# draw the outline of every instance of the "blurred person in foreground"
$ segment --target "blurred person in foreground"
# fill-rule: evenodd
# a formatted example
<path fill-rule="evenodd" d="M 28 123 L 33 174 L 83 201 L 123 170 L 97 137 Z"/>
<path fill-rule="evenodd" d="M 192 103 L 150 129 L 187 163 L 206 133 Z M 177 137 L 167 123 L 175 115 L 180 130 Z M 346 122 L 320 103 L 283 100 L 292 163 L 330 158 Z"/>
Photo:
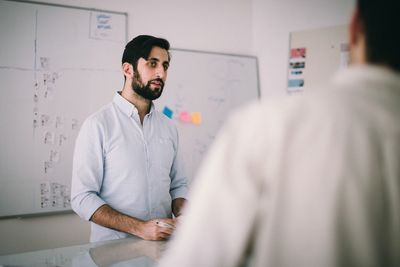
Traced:
<path fill-rule="evenodd" d="M 349 24 L 349 40 L 352 63 L 349 68 L 338 73 L 331 83 L 312 94 L 253 104 L 237 112 L 223 128 L 199 172 L 191 192 L 189 204 L 181 228 L 177 231 L 160 263 L 159 267 L 262 266 L 278 267 L 283 266 L 311 267 L 315 266 L 400 266 L 400 46 L 398 32 L 399 1 L 390 0 L 359 0 Z"/>

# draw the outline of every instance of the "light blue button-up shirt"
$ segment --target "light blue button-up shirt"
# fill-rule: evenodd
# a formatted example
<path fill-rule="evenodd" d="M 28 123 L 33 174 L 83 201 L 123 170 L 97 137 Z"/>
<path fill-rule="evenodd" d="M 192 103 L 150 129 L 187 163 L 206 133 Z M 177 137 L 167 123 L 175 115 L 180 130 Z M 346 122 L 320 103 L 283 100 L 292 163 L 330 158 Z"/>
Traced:
<path fill-rule="evenodd" d="M 178 151 L 178 132 L 172 121 L 154 109 L 154 104 L 141 125 L 137 109 L 117 92 L 112 102 L 86 119 L 81 128 L 76 141 L 73 162 L 71 197 L 71 204 L 74 211 L 84 219 L 89 220 L 95 211 L 101 206 L 106 204 L 123 213 L 142 220 L 147 220 L 155 218 L 167 218 L 172 216 L 171 203 L 172 199 L 183 197 L 187 194 L 188 183 Z M 122 238 L 129 236 L 128 234 L 103 227 L 91 222 L 91 242 Z"/>

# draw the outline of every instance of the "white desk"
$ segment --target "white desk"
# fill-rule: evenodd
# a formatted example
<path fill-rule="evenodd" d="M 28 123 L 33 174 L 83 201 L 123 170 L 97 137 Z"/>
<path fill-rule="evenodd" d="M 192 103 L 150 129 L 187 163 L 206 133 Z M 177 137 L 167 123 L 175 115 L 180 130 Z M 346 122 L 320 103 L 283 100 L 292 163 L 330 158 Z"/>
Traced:
<path fill-rule="evenodd" d="M 17 266 L 42 267 L 51 267 L 60 266 L 65 267 L 70 266 L 95 267 L 110 266 L 119 267 L 124 266 L 137 267 L 151 267 L 155 265 L 166 247 L 166 241 L 147 241 L 136 238 L 128 238 L 126 239 L 114 240 L 60 248 L 7 255 L 0 256 L 0 267 Z"/>

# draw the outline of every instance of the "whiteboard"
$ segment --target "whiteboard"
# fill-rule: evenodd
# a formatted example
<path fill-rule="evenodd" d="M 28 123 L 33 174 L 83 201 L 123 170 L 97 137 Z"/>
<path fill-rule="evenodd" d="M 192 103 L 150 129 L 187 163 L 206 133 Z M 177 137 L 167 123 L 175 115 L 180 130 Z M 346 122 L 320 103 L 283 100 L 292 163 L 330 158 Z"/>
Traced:
<path fill-rule="evenodd" d="M 123 87 L 123 76 L 120 70 L 122 52 L 127 40 L 127 15 L 123 13 L 86 9 L 24 1 L 19 2 L 9 1 L 0 1 L 0 121 L 1 125 L 0 154 L 0 217 L 15 216 L 66 211 L 70 210 L 70 190 L 73 148 L 75 140 L 81 124 L 86 117 L 110 101 L 117 90 Z"/>
<path fill-rule="evenodd" d="M 177 126 L 179 134 L 179 138 L 186 171 L 190 180 L 192 180 L 203 158 L 221 126 L 231 111 L 248 102 L 260 98 L 257 58 L 252 56 L 235 55 L 186 50 L 180 49 L 171 49 L 171 62 L 165 87 L 161 97 L 154 102 L 156 107 L 161 113 L 166 108 L 172 112 L 171 118 Z"/>

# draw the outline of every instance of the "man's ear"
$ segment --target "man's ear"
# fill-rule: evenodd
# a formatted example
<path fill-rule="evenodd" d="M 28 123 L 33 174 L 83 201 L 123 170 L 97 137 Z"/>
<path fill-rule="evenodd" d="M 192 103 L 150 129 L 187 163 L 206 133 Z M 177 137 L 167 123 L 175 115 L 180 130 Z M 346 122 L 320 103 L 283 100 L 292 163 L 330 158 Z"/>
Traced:
<path fill-rule="evenodd" d="M 362 22 L 360 18 L 359 11 L 356 9 L 355 9 L 352 15 L 349 25 L 348 29 L 349 35 L 349 44 L 352 48 L 352 46 L 356 46 L 360 40 L 364 37 L 363 28 Z"/>
<path fill-rule="evenodd" d="M 353 13 L 348 27 L 348 31 L 349 37 L 348 36 L 350 52 L 351 59 L 351 63 L 365 63 L 366 59 L 365 35 L 362 21 L 359 12 L 356 8 Z"/>
<path fill-rule="evenodd" d="M 122 64 L 122 68 L 123 74 L 124 74 L 126 78 L 132 78 L 134 74 L 134 72 L 132 64 L 126 62 Z"/>

